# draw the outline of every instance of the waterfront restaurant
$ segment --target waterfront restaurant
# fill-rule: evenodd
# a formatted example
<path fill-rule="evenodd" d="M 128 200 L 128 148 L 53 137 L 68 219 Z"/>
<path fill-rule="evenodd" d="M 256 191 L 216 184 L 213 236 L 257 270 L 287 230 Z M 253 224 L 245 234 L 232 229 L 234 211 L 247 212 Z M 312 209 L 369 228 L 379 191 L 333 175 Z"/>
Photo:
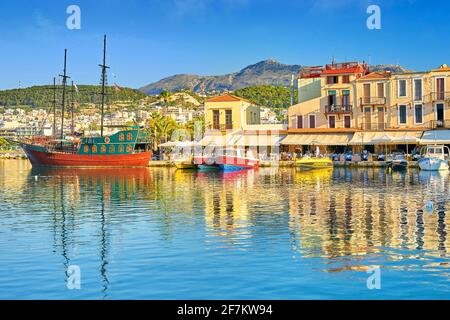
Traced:
<path fill-rule="evenodd" d="M 444 64 L 438 69 L 427 72 L 410 72 L 399 74 L 393 74 L 389 72 L 370 72 L 366 63 L 348 62 L 330 64 L 323 67 L 313 67 L 303 70 L 298 76 L 298 103 L 290 107 L 288 112 L 289 122 L 288 136 L 281 143 L 291 152 L 303 153 L 312 146 L 319 146 L 323 154 L 336 152 L 341 153 L 348 149 L 358 153 L 365 149 L 373 153 L 382 152 L 387 144 L 390 149 L 399 149 L 410 151 L 419 144 L 432 143 L 430 131 L 450 129 L 450 112 L 446 112 L 450 104 L 450 69 Z M 448 134 L 438 133 L 445 138 L 439 142 L 450 143 L 450 130 Z"/>

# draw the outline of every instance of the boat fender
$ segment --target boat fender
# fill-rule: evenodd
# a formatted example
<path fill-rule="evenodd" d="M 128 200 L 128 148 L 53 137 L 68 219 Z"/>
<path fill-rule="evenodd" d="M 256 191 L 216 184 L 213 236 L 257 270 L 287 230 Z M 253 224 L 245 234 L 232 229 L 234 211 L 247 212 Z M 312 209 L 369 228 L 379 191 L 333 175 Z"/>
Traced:
<path fill-rule="evenodd" d="M 111 143 L 110 142 L 110 138 L 109 137 L 105 137 L 104 142 L 107 144 Z"/>

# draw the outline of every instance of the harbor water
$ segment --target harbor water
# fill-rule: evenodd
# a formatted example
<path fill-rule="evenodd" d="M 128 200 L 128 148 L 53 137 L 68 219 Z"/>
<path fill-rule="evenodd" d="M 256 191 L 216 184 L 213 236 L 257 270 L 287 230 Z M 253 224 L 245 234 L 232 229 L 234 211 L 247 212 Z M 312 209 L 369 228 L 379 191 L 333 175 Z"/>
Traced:
<path fill-rule="evenodd" d="M 382 168 L 337 168 L 333 170 L 302 172 L 292 168 L 262 168 L 252 171 L 230 173 L 183 171 L 172 168 L 120 169 L 33 169 L 26 160 L 0 160 L 0 299 L 424 299 L 446 299 L 450 298 L 449 181 L 449 172 L 421 172 L 417 169 L 388 173 Z M 77 271 L 77 285 L 73 287 L 73 270 Z M 377 286 L 371 286 L 375 274 Z"/>

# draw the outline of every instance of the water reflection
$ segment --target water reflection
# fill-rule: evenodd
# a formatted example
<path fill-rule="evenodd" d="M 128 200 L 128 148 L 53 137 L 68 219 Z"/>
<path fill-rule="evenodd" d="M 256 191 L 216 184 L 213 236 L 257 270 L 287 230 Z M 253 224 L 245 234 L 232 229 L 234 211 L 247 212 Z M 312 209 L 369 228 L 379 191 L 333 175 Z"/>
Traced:
<path fill-rule="evenodd" d="M 216 253 L 225 251 L 229 254 L 237 250 L 251 256 L 257 250 L 279 252 L 276 262 L 287 266 L 297 260 L 308 261 L 312 269 L 326 272 L 363 271 L 375 264 L 389 268 L 406 270 L 447 268 L 449 243 L 447 210 L 449 179 L 448 174 L 414 171 L 387 173 L 383 169 L 359 170 L 341 169 L 304 172 L 293 169 L 267 169 L 229 174 L 161 169 L 42 169 L 36 170 L 17 163 L 17 167 L 7 168 L 0 166 L 0 185 L 4 191 L 0 197 L 8 211 L 1 214 L 5 225 L 28 232 L 51 233 L 53 254 L 61 257 L 60 271 L 67 277 L 66 268 L 82 259 L 89 260 L 97 272 L 96 289 L 104 299 L 109 297 L 121 274 L 134 274 L 149 278 L 149 261 L 168 256 L 178 259 L 197 259 L 199 248 Z M 128 267 L 120 258 L 139 267 L 113 272 L 115 266 Z M 125 250 L 138 252 L 128 260 L 118 253 Z M 51 226 L 48 230 L 37 222 L 42 215 Z M 279 267 L 268 263 L 257 265 L 267 271 Z M 94 250 L 94 257 L 86 257 L 80 248 Z M 189 240 L 195 241 L 196 247 L 188 247 L 183 243 Z M 161 275 L 170 265 L 165 265 L 156 272 Z M 448 272 L 441 271 L 440 275 L 446 277 Z M 212 265 L 220 271 L 221 265 Z M 287 246 L 289 253 L 282 251 Z"/>

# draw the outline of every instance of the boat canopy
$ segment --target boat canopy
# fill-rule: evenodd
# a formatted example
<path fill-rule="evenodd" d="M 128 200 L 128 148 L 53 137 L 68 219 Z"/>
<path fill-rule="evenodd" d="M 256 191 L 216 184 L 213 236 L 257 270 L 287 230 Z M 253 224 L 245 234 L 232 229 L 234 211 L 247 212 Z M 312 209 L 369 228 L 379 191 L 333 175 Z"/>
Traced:
<path fill-rule="evenodd" d="M 433 130 L 429 131 L 426 131 L 423 135 L 422 139 L 420 140 L 420 144 L 423 145 L 445 144 L 450 144 L 450 130 Z"/>
<path fill-rule="evenodd" d="M 354 134 L 348 145 L 368 145 L 391 144 L 416 144 L 420 141 L 423 131 L 394 131 L 384 132 L 373 131 L 369 132 L 358 132 Z"/>
<path fill-rule="evenodd" d="M 312 145 L 335 146 L 344 146 L 348 145 L 352 137 L 353 133 L 324 133 L 320 134 L 295 134 L 289 135 L 284 139 L 281 142 L 282 145 Z"/>

